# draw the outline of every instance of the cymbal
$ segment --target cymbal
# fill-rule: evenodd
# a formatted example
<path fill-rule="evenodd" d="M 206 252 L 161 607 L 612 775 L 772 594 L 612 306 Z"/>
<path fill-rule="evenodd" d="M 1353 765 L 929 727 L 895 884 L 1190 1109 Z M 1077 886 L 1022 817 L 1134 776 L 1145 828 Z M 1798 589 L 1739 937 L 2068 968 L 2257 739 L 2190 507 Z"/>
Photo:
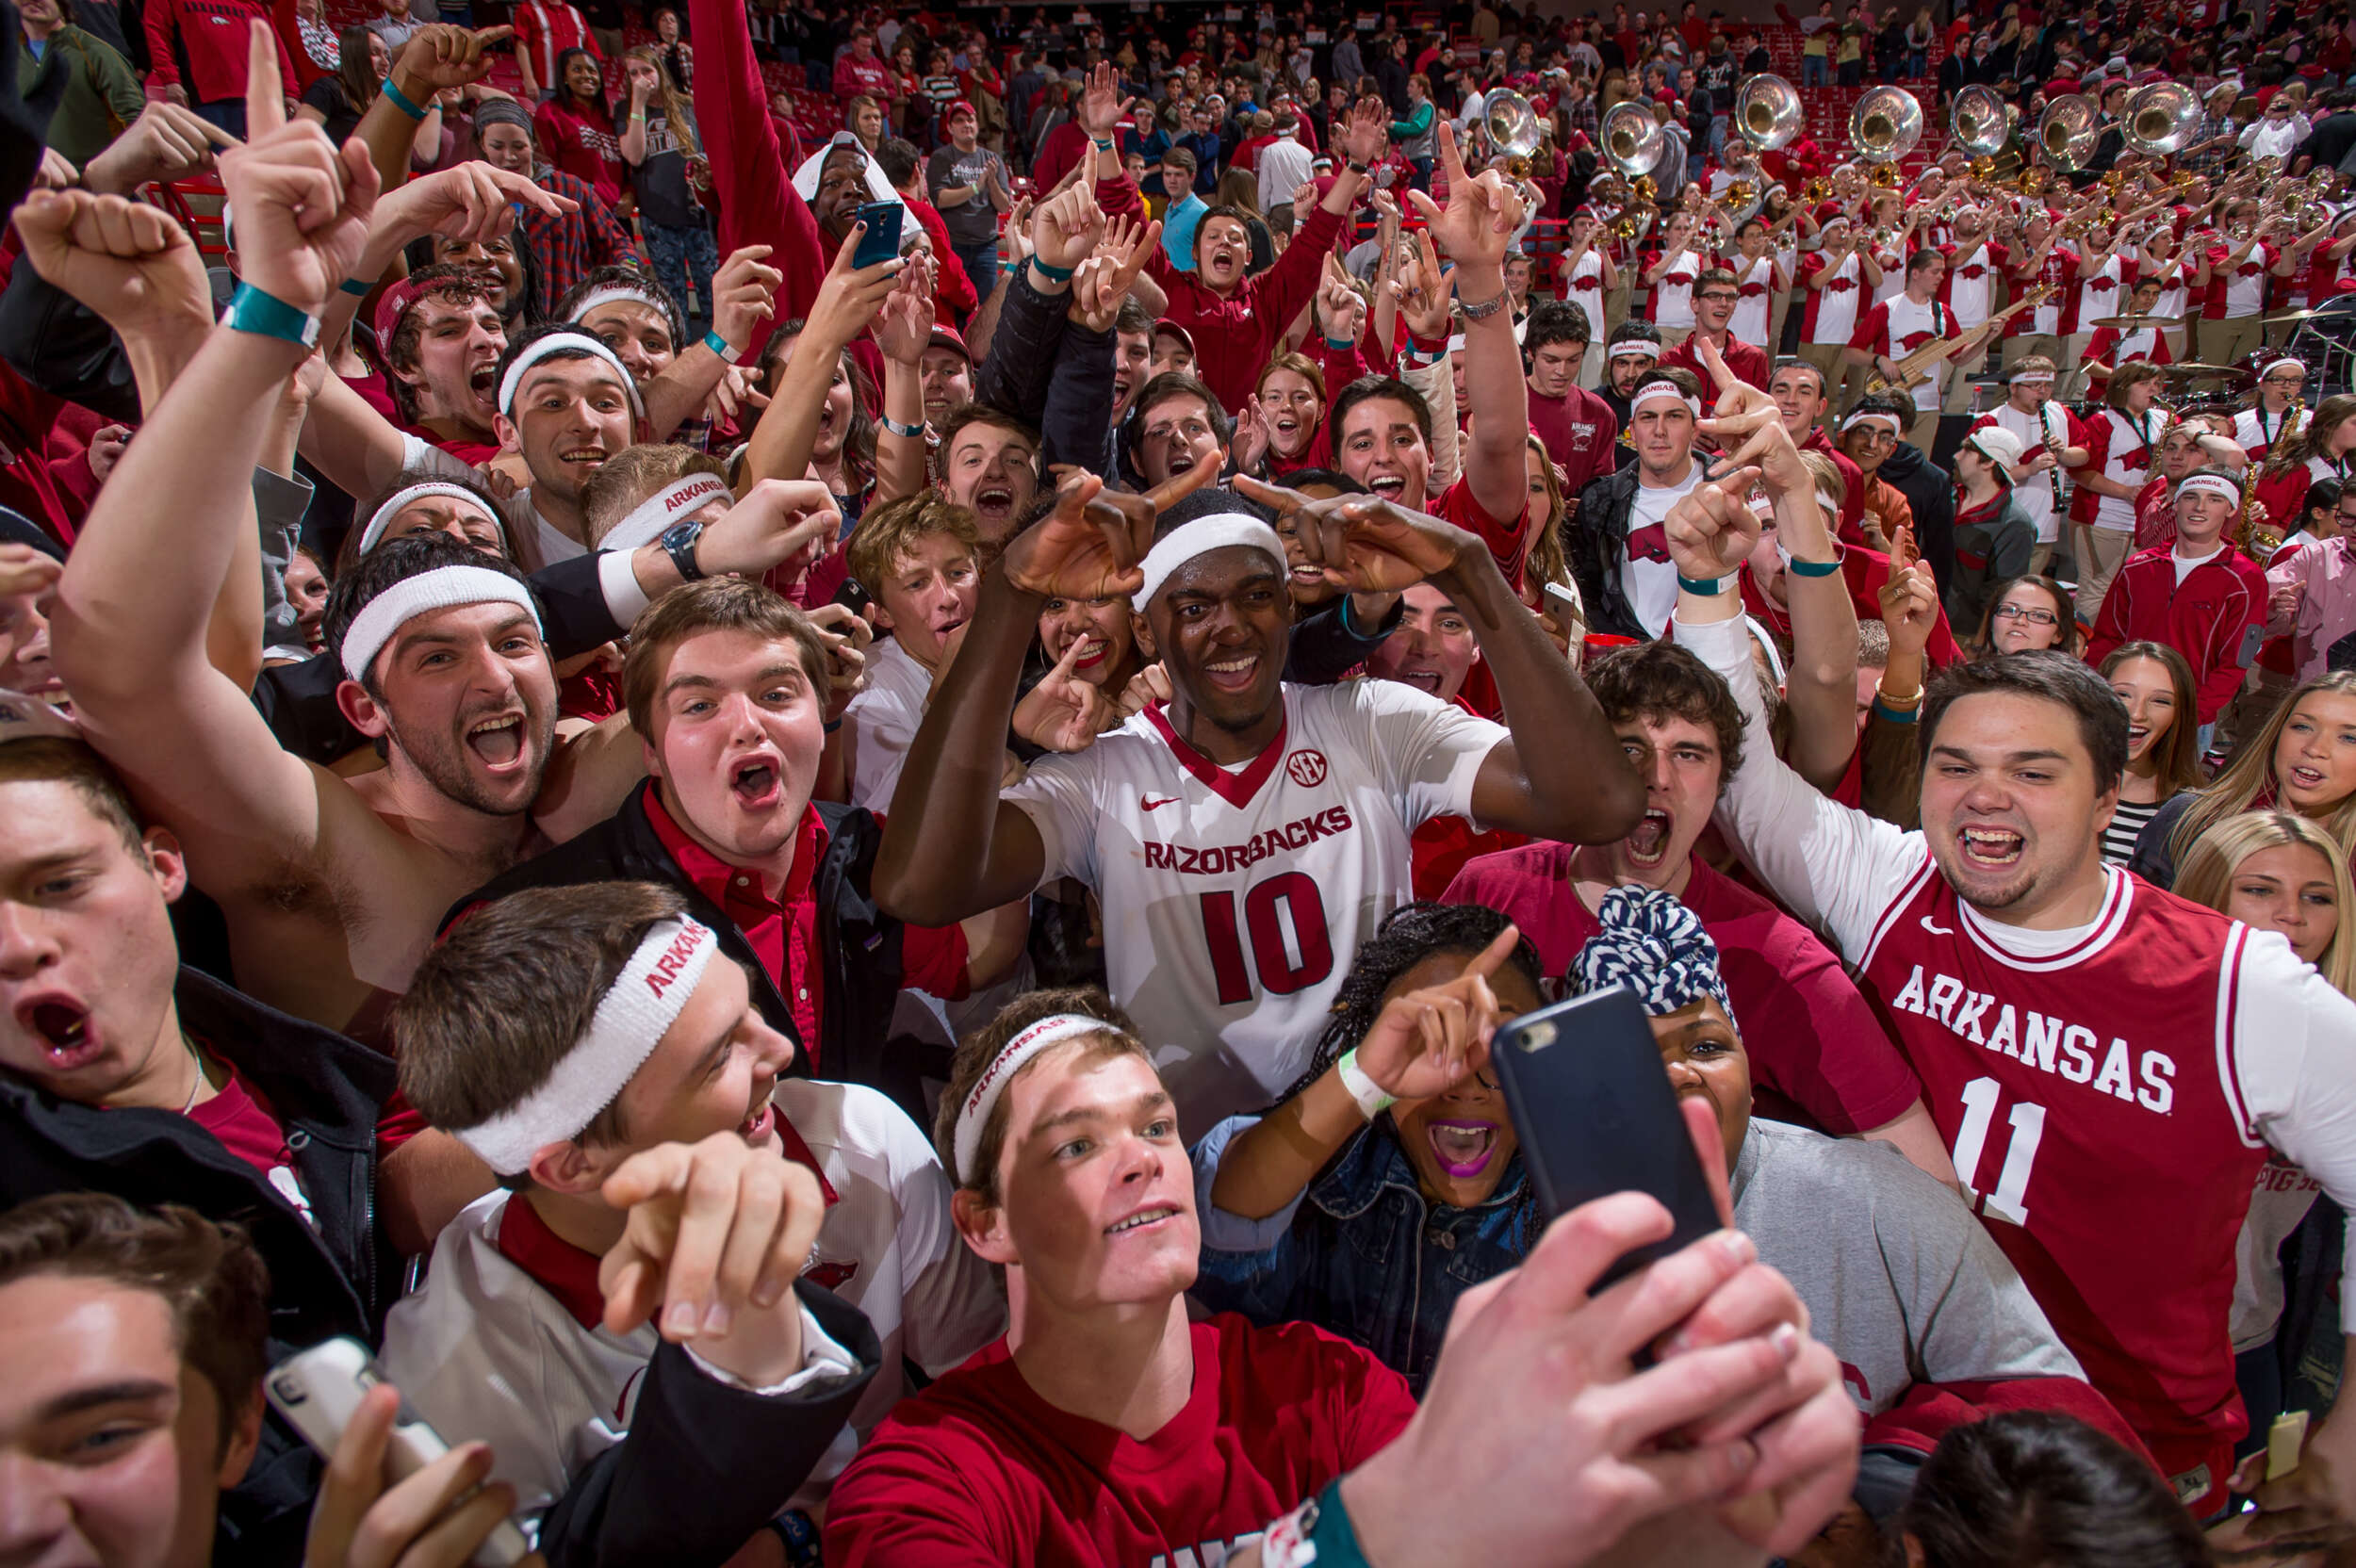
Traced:
<path fill-rule="evenodd" d="M 2092 319 L 2092 325 L 2099 328 L 2109 328 L 2124 332 L 2150 326 L 2171 326 L 2179 323 L 2180 318 L 2155 315 L 2125 315 Z"/>
<path fill-rule="evenodd" d="M 2247 367 L 2212 365 L 2194 362 L 2182 362 L 2159 367 L 2163 373 L 2171 377 L 2187 380 L 2213 377 L 2255 377 Z"/>
<path fill-rule="evenodd" d="M 2323 315 L 2321 311 L 2314 309 L 2303 309 L 2264 318 L 2261 324 L 2267 325 L 2298 323 Z"/>

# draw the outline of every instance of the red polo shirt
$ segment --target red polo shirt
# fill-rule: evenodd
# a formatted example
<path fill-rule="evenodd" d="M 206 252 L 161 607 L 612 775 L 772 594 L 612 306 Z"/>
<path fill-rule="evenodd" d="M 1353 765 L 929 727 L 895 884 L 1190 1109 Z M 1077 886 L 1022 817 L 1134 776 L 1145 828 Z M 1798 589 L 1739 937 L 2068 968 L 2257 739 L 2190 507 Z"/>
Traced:
<path fill-rule="evenodd" d="M 825 967 L 817 950 L 818 912 L 811 890 L 815 870 L 826 850 L 827 835 L 815 805 L 805 805 L 786 884 L 775 899 L 763 892 L 758 874 L 726 863 L 688 835 L 668 813 L 657 790 L 646 792 L 646 806 L 651 828 L 699 891 L 720 906 L 738 926 L 789 1005 L 811 1069 L 818 1069 Z M 967 994 L 967 944 L 960 926 L 933 928 L 911 925 L 903 927 L 903 986 L 952 1001 Z"/>

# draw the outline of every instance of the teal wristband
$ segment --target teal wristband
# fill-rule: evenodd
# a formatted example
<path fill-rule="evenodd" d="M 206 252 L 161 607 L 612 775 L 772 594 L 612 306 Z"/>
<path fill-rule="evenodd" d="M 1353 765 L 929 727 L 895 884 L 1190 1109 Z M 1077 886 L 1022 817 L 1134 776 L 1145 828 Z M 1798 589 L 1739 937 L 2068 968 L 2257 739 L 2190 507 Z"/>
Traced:
<path fill-rule="evenodd" d="M 733 348 L 714 329 L 707 332 L 702 340 L 705 346 L 727 363 L 732 365 L 737 364 L 742 356 L 742 351 Z"/>
<path fill-rule="evenodd" d="M 1328 1484 L 1317 1497 L 1317 1514 L 1308 1537 L 1315 1552 L 1313 1560 L 1326 1568 L 1369 1568 L 1342 1497 L 1339 1478 Z"/>
<path fill-rule="evenodd" d="M 1055 282 L 1068 282 L 1074 274 L 1074 269 L 1054 267 L 1039 261 L 1034 256 L 1030 261 L 1029 265 L 1049 280 Z"/>
<path fill-rule="evenodd" d="M 354 277 L 344 280 L 339 286 L 340 291 L 356 298 L 365 298 L 375 286 L 375 281 Z"/>
<path fill-rule="evenodd" d="M 1841 569 L 1841 562 L 1807 562 L 1794 559 L 1787 562 L 1787 569 L 1793 575 L 1804 578 L 1824 578 L 1837 574 Z"/>
<path fill-rule="evenodd" d="M 1717 596 L 1724 593 L 1729 579 L 1695 580 L 1679 573 L 1676 579 L 1680 590 L 1705 596 Z"/>
<path fill-rule="evenodd" d="M 1328 349 L 1336 352 L 1347 352 L 1356 346 L 1354 339 L 1336 339 L 1328 335 L 1324 340 Z"/>
<path fill-rule="evenodd" d="M 1000 270 L 1004 274 L 1012 275 L 1018 273 L 1023 270 L 1023 262 L 1009 260 L 1000 264 Z"/>
<path fill-rule="evenodd" d="M 240 283 L 236 289 L 227 322 L 234 330 L 280 339 L 307 348 L 316 347 L 320 330 L 320 320 L 249 284 Z"/>
<path fill-rule="evenodd" d="M 1890 722 L 1909 725 L 1917 723 L 1920 716 L 1920 704 L 1902 710 L 1893 709 L 1886 705 L 1877 694 L 1872 705 L 1872 710 Z"/>
<path fill-rule="evenodd" d="M 1112 139 L 1098 139 L 1092 138 L 1091 139 L 1095 148 L 1100 151 L 1114 151 L 1116 144 Z"/>
<path fill-rule="evenodd" d="M 924 430 L 922 423 L 908 424 L 896 421 L 887 416 L 878 414 L 876 422 L 888 433 L 905 438 L 915 438 L 923 435 Z"/>
<path fill-rule="evenodd" d="M 428 110 L 414 102 L 400 90 L 389 75 L 382 85 L 383 94 L 395 104 L 396 107 L 414 122 L 422 122 Z"/>

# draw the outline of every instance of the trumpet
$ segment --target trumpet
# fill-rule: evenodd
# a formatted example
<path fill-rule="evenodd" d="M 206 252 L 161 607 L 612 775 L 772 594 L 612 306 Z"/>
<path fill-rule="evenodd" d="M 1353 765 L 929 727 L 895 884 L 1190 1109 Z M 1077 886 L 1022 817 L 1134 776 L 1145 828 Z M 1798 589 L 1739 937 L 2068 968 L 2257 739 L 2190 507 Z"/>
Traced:
<path fill-rule="evenodd" d="M 1809 179 L 1804 184 L 1801 194 L 1803 201 L 1811 205 L 1820 204 L 1829 198 L 1832 190 L 1831 183 L 1827 177 L 1818 176 Z"/>
<path fill-rule="evenodd" d="M 1739 179 L 1730 183 L 1724 194 L 1723 201 L 1726 206 L 1732 209 L 1740 209 L 1751 205 L 1758 196 L 1757 188 L 1751 181 Z"/>

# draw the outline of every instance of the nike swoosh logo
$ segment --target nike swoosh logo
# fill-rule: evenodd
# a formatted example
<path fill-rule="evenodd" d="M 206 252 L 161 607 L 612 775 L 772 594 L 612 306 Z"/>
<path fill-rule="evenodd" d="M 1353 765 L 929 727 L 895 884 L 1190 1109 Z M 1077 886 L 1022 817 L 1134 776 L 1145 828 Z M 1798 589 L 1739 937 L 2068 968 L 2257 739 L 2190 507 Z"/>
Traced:
<path fill-rule="evenodd" d="M 1181 797 L 1166 797 L 1160 800 L 1141 795 L 1140 799 L 1141 808 L 1145 811 L 1150 812 L 1169 804 L 1177 802 Z"/>
<path fill-rule="evenodd" d="M 1928 915 L 1921 917 L 1920 923 L 1925 931 L 1935 935 L 1951 936 L 1955 934 L 1954 929 L 1937 925 Z"/>

